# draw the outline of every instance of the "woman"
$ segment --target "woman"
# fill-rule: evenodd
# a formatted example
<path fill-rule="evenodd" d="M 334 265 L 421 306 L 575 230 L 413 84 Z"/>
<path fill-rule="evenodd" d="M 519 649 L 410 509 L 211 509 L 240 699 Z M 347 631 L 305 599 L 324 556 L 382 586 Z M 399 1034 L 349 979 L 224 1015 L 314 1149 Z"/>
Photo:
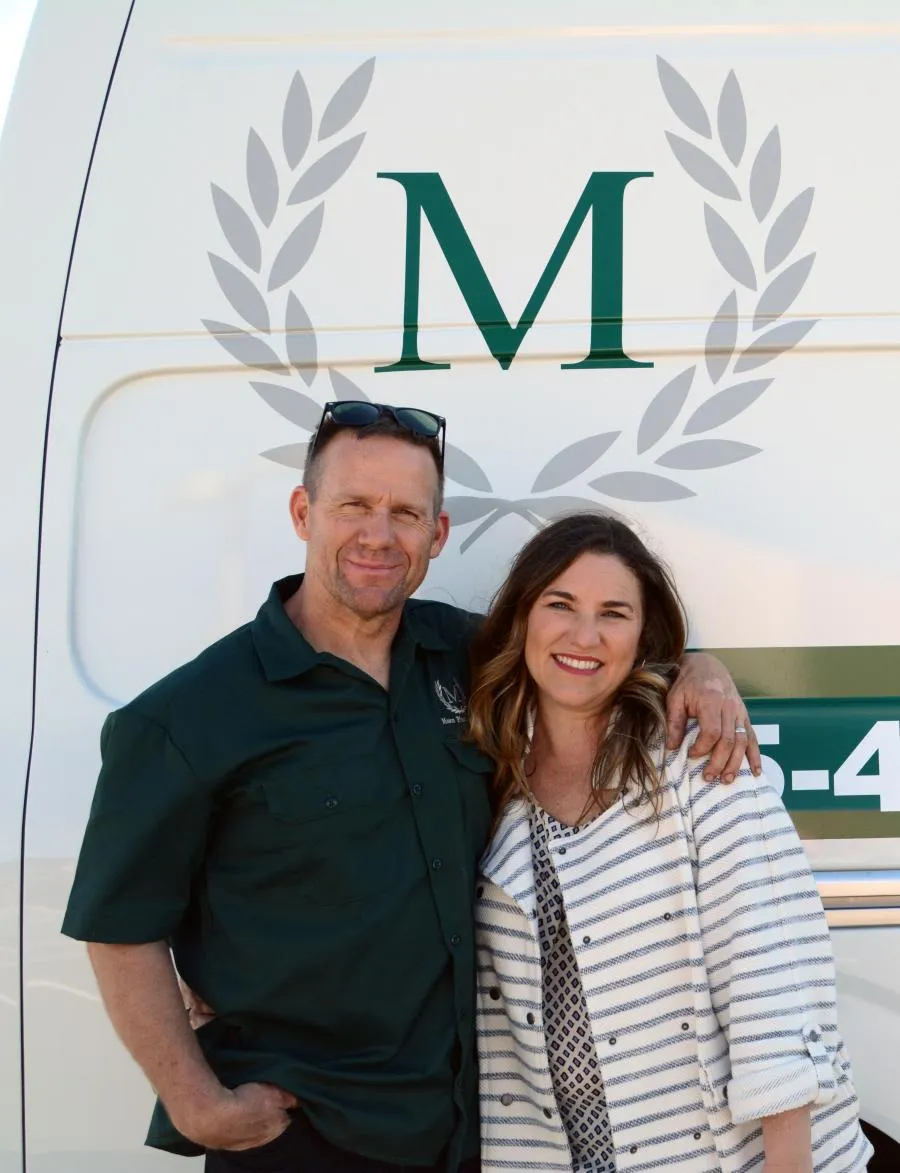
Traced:
<path fill-rule="evenodd" d="M 858 1173 L 872 1152 L 861 1131 L 848 1058 L 836 1025 L 833 965 L 825 916 L 799 840 L 776 794 L 745 768 L 731 788 L 702 782 L 704 759 L 688 757 L 695 730 L 676 753 L 664 750 L 665 696 L 687 639 L 681 603 L 667 572 L 627 526 L 606 516 L 582 513 L 547 526 L 523 548 L 493 603 L 476 650 L 471 713 L 472 737 L 497 763 L 493 794 L 497 819 L 478 888 L 479 1026 L 483 1166 L 487 1170 L 708 1173 L 763 1169 L 767 1173 Z"/>

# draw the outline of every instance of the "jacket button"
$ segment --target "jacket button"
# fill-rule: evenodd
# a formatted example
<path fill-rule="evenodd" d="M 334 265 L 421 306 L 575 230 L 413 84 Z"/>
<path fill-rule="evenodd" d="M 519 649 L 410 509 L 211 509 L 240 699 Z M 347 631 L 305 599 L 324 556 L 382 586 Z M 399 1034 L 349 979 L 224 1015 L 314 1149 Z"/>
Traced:
<path fill-rule="evenodd" d="M 544 1116 L 549 1119 L 552 1118 L 552 1111 L 548 1108 L 544 1107 L 543 1112 Z"/>
<path fill-rule="evenodd" d="M 443 867 L 443 863 L 442 859 L 436 857 L 432 861 L 432 866 L 433 870 L 439 870 Z"/>
<path fill-rule="evenodd" d="M 489 989 L 489 997 L 493 1000 L 499 1000 L 501 995 L 500 987 L 495 986 Z"/>
<path fill-rule="evenodd" d="M 503 1106 L 508 1107 L 512 1105 L 513 1101 L 513 1097 L 510 1093 L 505 1093 L 500 1097 L 500 1101 Z"/>
<path fill-rule="evenodd" d="M 415 782 L 411 787 L 412 794 L 417 797 L 421 796 L 423 788 L 421 784 Z"/>
<path fill-rule="evenodd" d="M 535 1021 L 535 1017 L 532 1012 L 528 1012 L 526 1016 L 526 1020 L 529 1025 L 534 1025 Z"/>
<path fill-rule="evenodd" d="M 454 934 L 449 938 L 451 946 L 458 946 L 461 942 L 461 938 L 459 934 Z"/>
<path fill-rule="evenodd" d="M 338 799 L 332 796 L 325 799 L 325 805 L 327 809 L 335 809 L 339 804 Z"/>

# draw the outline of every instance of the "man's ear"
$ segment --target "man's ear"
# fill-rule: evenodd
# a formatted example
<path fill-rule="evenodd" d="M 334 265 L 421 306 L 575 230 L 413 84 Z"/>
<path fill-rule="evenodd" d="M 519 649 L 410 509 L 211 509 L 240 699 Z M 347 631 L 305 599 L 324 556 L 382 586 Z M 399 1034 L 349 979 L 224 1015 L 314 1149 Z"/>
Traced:
<path fill-rule="evenodd" d="M 435 527 L 435 531 L 432 543 L 429 557 L 433 559 L 437 557 L 444 547 L 448 539 L 450 530 L 450 518 L 448 512 L 442 511 L 437 516 Z"/>
<path fill-rule="evenodd" d="M 305 486 L 296 486 L 292 492 L 289 506 L 292 523 L 296 533 L 301 540 L 309 541 L 309 523 L 310 501 L 309 495 Z"/>

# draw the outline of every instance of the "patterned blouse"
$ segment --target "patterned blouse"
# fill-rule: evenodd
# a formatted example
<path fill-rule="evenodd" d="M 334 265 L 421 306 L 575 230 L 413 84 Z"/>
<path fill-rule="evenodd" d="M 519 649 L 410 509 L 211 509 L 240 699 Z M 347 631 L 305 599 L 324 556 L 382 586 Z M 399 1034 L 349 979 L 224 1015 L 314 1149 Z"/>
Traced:
<path fill-rule="evenodd" d="M 543 1011 L 549 1068 L 557 1104 L 570 1146 L 574 1173 L 616 1173 L 614 1147 L 600 1065 L 595 1048 L 586 1001 L 565 916 L 561 888 L 548 846 L 550 841 L 576 836 L 582 828 L 563 824 L 536 804 L 531 810 L 530 819 L 543 983 Z"/>

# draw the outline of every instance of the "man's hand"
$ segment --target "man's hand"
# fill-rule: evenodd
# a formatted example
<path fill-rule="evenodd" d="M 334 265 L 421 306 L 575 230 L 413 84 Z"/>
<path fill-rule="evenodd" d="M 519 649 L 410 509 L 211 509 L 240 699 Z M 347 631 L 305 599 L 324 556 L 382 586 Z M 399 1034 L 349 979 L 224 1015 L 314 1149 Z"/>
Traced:
<path fill-rule="evenodd" d="M 169 1107 L 173 1125 L 185 1136 L 204 1148 L 241 1151 L 265 1145 L 285 1132 L 292 1120 L 287 1110 L 298 1106 L 297 1098 L 289 1092 L 267 1083 L 248 1083 L 231 1090 L 223 1088 L 215 1099 L 202 1105 L 181 1103 Z"/>
<path fill-rule="evenodd" d="M 728 671 L 715 657 L 705 653 L 689 653 L 683 658 L 678 676 L 668 696 L 667 746 L 675 750 L 683 740 L 688 718 L 693 717 L 699 720 L 700 733 L 690 752 L 694 758 L 710 754 L 710 759 L 703 771 L 705 780 L 711 781 L 720 777 L 729 783 L 733 781 L 746 754 L 754 775 L 759 776 L 762 770 L 758 742 L 745 706 Z"/>

